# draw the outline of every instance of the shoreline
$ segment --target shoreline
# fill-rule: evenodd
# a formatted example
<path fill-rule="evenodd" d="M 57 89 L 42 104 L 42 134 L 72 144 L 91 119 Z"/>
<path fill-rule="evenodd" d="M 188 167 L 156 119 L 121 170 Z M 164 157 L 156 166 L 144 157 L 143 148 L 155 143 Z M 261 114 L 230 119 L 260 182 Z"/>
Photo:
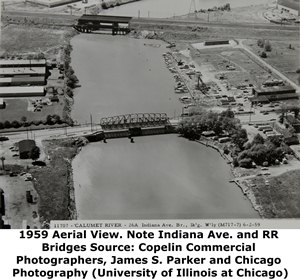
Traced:
<path fill-rule="evenodd" d="M 196 140 L 196 141 L 205 146 L 213 149 L 217 151 L 220 155 L 227 163 L 230 167 L 231 173 L 234 178 L 232 182 L 238 187 L 242 190 L 241 191 L 247 198 L 251 204 L 254 210 L 257 211 L 261 218 L 266 218 L 263 213 L 260 206 L 257 204 L 255 196 L 250 187 L 243 186 L 239 181 L 237 181 L 239 178 L 234 171 L 234 167 L 232 165 L 232 161 L 229 157 L 231 156 L 226 156 L 218 146 L 212 143 L 205 142 L 200 140 Z"/>

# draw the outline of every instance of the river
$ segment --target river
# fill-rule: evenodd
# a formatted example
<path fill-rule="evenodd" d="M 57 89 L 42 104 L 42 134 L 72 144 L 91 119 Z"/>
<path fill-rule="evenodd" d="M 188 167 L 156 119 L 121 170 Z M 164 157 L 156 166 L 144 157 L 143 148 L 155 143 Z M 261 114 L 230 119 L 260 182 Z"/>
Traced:
<path fill-rule="evenodd" d="M 95 143 L 85 146 L 73 162 L 76 204 L 80 219 L 135 219 L 218 218 L 246 218 L 258 216 L 238 187 L 230 183 L 230 169 L 218 153 L 195 142 L 191 142 L 176 135 L 163 135 L 139 138 L 133 144 L 127 139 L 109 140 L 107 144 Z M 89 113 L 93 113 L 94 119 L 104 116 L 134 112 L 167 112 L 170 116 L 180 112 L 180 105 L 174 91 L 174 81 L 164 64 L 161 54 L 167 50 L 162 42 L 151 41 L 101 35 L 82 34 L 73 38 L 72 64 L 82 86 L 76 90 L 73 117 L 82 123 L 89 118 Z"/>
<path fill-rule="evenodd" d="M 203 9 L 213 8 L 215 6 L 221 6 L 227 3 L 230 3 L 231 7 L 241 7 L 253 5 L 265 4 L 275 2 L 272 0 L 208 0 L 194 0 L 195 6 L 190 4 L 194 2 L 191 0 L 140 0 L 142 1 L 135 2 L 110 9 L 102 11 L 103 14 L 130 16 L 138 17 L 139 13 L 141 17 L 148 17 L 148 16 L 157 18 L 170 17 L 187 14 L 191 11 Z"/>

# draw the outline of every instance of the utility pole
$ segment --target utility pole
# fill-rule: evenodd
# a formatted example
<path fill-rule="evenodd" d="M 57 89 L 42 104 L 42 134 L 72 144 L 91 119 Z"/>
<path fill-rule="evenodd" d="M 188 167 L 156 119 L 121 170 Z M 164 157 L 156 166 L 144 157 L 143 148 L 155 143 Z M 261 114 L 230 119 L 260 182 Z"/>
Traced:
<path fill-rule="evenodd" d="M 196 12 L 196 5 L 195 0 L 191 0 L 189 12 L 189 16 L 192 12 L 192 7 L 194 7 L 195 17 L 197 17 Z"/>
<path fill-rule="evenodd" d="M 91 131 L 92 133 L 93 129 L 92 124 L 93 126 L 92 118 L 92 114 L 90 114 L 90 121 Z"/>

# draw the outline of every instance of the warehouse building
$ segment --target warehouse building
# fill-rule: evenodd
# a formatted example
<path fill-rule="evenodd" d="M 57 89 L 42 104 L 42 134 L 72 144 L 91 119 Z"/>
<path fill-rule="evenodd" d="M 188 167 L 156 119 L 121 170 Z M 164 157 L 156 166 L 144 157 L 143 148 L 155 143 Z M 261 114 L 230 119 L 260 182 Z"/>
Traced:
<path fill-rule="evenodd" d="M 297 18 L 300 14 L 300 7 L 299 0 L 278 0 L 277 3 L 277 5 L 278 9 L 283 11 L 288 12 L 291 14 L 295 15 Z"/>
<path fill-rule="evenodd" d="M 13 68 L 15 67 L 10 67 L 8 68 L 0 68 L 0 78 L 10 77 L 21 76 L 28 76 L 32 77 L 37 76 L 44 76 L 45 78 L 46 72 L 46 67 L 19 67 Z"/>
<path fill-rule="evenodd" d="M 80 0 L 26 0 L 24 1 L 28 3 L 35 4 L 45 6 L 50 8 L 55 7 L 72 3 L 76 2 L 80 2 Z"/>
<path fill-rule="evenodd" d="M 20 86 L 18 87 L 12 86 L 8 87 L 0 87 L 0 98 L 19 97 L 28 97 L 45 96 L 45 91 L 43 86 Z"/>
<path fill-rule="evenodd" d="M 46 76 L 39 76 L 35 77 L 27 76 L 15 76 L 17 77 L 12 77 L 0 78 L 0 87 L 3 86 L 13 86 L 32 85 L 39 85 L 41 86 L 46 84 L 45 77 Z"/>
<path fill-rule="evenodd" d="M 46 67 L 46 59 L 39 59 L 23 60 L 19 60 L 13 59 L 15 60 L 9 59 L 0 59 L 0 68 L 6 68 L 29 67 Z"/>
<path fill-rule="evenodd" d="M 261 103 L 265 103 L 295 99 L 296 101 L 300 97 L 296 94 L 296 90 L 291 86 L 273 86 L 271 87 L 257 87 L 252 89 L 252 90 L 254 97 L 250 98 L 249 98 L 253 105 L 254 104 Z"/>

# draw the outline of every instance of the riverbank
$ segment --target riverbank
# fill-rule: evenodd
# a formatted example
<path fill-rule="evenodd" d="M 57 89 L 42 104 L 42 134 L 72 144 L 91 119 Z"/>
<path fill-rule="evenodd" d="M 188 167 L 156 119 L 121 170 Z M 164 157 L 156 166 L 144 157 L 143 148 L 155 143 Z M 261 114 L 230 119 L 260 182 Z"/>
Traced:
<path fill-rule="evenodd" d="M 248 199 L 252 205 L 253 208 L 257 211 L 261 218 L 267 218 L 267 216 L 264 212 L 261 207 L 256 201 L 255 195 L 254 194 L 251 190 L 251 189 L 247 184 L 245 185 L 246 182 L 242 183 L 239 180 L 239 176 L 232 164 L 232 159 L 230 155 L 225 154 L 221 144 L 207 140 L 198 140 L 196 141 L 207 147 L 209 147 L 217 151 L 220 155 L 230 166 L 232 175 L 233 175 L 233 179 L 230 181 L 233 183 L 238 187 L 240 188 L 242 192 Z"/>
<path fill-rule="evenodd" d="M 54 140 L 45 140 L 42 142 L 47 158 L 46 162 L 47 166 L 39 169 L 34 169 L 30 171 L 34 179 L 33 180 L 34 186 L 38 194 L 39 198 L 38 206 L 41 224 L 45 227 L 47 227 L 51 220 L 70 220 L 77 219 L 77 213 L 76 209 L 74 188 L 72 166 L 71 164 L 73 159 L 79 152 L 82 145 L 85 141 L 80 140 L 73 138 L 69 139 Z"/>

